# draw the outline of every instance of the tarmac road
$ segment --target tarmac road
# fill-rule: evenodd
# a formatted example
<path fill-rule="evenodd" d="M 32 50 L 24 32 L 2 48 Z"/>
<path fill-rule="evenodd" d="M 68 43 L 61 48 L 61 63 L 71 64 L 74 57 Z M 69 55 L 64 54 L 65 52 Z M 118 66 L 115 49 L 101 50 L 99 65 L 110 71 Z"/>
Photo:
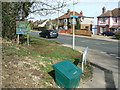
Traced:
<path fill-rule="evenodd" d="M 116 58 L 120 58 L 118 56 L 118 44 L 117 40 L 116 42 L 104 40 L 95 39 L 91 38 L 82 37 L 76 36 L 75 39 L 75 45 L 81 47 L 89 47 L 89 49 L 98 50 L 103 53 L 106 53 Z M 52 40 L 60 42 L 66 44 L 72 45 L 72 35 L 59 34 L 58 38 L 49 38 Z M 39 33 L 38 35 L 39 32 L 35 32 L 33 31 L 29 34 L 31 35 L 39 37 Z"/>
<path fill-rule="evenodd" d="M 92 88 L 89 90 L 101 90 L 98 88 L 102 88 L 102 90 L 118 90 L 114 88 L 119 88 L 120 84 L 119 86 L 118 79 L 119 75 L 118 70 L 119 61 L 118 52 L 118 41 L 116 41 L 111 39 L 107 40 L 100 40 L 95 38 L 95 39 L 92 38 L 76 36 L 76 44 L 75 49 L 79 51 L 80 52 L 84 51 L 85 47 L 89 46 L 88 47 L 87 59 L 93 67 L 93 75 L 92 79 L 80 84 L 78 87 L 79 88 Z M 58 38 L 50 38 L 50 40 L 58 41 L 59 42 L 63 43 L 63 45 L 68 47 L 72 47 L 72 35 L 64 34 L 59 34 Z M 33 32 L 33 31 L 29 34 L 31 35 L 39 37 L 39 36 L 38 32 Z M 110 88 L 112 89 L 109 89 Z"/>

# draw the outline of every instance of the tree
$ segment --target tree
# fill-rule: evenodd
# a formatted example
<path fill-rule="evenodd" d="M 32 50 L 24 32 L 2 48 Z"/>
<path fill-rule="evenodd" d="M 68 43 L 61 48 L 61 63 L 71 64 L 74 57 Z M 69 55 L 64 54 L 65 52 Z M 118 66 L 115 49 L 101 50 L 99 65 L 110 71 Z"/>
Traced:
<path fill-rule="evenodd" d="M 80 29 L 80 22 L 78 18 L 76 21 L 76 29 Z"/>
<path fill-rule="evenodd" d="M 20 20 L 20 15 L 20 11 L 22 11 L 22 19 L 21 20 L 26 20 L 24 19 L 28 16 L 29 8 L 32 4 L 31 2 L 2 2 L 2 25 L 3 23 L 2 30 L 2 36 L 3 38 L 14 39 L 16 38 L 16 21 L 19 20 Z M 23 7 L 22 9 L 20 8 Z"/>
<path fill-rule="evenodd" d="M 16 27 L 15 29 L 16 22 L 16 20 L 18 17 L 17 18 L 18 14 L 17 11 L 18 13 L 18 9 L 16 8 L 15 10 L 15 7 L 18 7 L 18 3 L 8 2 L 2 2 L 2 25 L 3 23 L 2 30 L 2 34 L 3 38 L 7 38 L 11 39 L 14 38 L 15 34 L 16 33 L 12 33 L 15 32 Z"/>
<path fill-rule="evenodd" d="M 43 1 L 38 1 L 40 2 L 35 1 L 29 2 L 2 2 L 2 23 L 3 25 L 2 30 L 2 34 L 3 38 L 14 39 L 16 38 L 16 21 L 19 20 L 23 20 L 21 21 L 25 20 L 26 17 L 31 13 L 39 14 L 40 16 L 44 16 L 55 13 L 58 9 L 62 11 L 63 8 L 67 5 L 65 1 L 60 2 L 62 1 L 52 0 L 45 0 Z"/>

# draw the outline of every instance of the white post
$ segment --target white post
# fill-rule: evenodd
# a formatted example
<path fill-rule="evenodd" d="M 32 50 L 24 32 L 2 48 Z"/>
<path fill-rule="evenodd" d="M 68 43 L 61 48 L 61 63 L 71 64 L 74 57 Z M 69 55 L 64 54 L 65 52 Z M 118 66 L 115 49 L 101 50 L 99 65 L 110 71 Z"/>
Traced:
<path fill-rule="evenodd" d="M 85 57 L 85 66 L 86 64 L 86 55 Z"/>
<path fill-rule="evenodd" d="M 19 35 L 18 33 L 17 38 L 18 38 L 17 42 L 19 45 Z"/>
<path fill-rule="evenodd" d="M 88 50 L 88 46 L 84 51 L 82 55 L 82 73 L 84 70 L 84 62 L 86 65 L 86 55 Z"/>
<path fill-rule="evenodd" d="M 27 43 L 29 47 L 29 34 L 27 32 Z"/>
<path fill-rule="evenodd" d="M 82 60 L 82 73 L 84 70 L 84 62 Z"/>
<path fill-rule="evenodd" d="M 73 19 L 73 50 L 75 46 L 75 31 L 74 20 L 74 16 Z M 75 15 L 74 8 L 74 0 L 73 1 L 73 15 Z"/>

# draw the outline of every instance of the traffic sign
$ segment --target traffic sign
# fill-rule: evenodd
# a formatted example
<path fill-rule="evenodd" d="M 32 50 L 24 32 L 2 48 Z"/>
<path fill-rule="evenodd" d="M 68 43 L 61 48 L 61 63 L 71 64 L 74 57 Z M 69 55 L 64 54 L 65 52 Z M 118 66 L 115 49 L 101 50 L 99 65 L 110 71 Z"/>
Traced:
<path fill-rule="evenodd" d="M 70 17 L 77 18 L 79 17 L 76 15 L 70 15 Z"/>

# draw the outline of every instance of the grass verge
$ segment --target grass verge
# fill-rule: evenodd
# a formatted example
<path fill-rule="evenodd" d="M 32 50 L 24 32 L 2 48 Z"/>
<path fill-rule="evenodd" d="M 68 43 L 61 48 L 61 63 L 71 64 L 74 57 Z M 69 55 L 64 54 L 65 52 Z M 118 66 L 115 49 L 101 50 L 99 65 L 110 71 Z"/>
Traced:
<path fill-rule="evenodd" d="M 40 75 L 43 75 L 41 79 L 42 81 L 39 80 L 39 82 L 42 82 L 40 87 L 44 86 L 44 88 L 55 88 L 59 87 L 54 83 L 54 80 L 51 74 L 52 69 L 53 71 L 52 65 L 58 62 L 62 61 L 66 59 L 68 59 L 72 62 L 74 63 L 77 59 L 77 61 L 81 61 L 81 53 L 72 49 L 61 45 L 61 43 L 54 41 L 49 40 L 42 38 L 30 36 L 30 45 L 28 46 L 25 44 L 24 44 L 26 37 L 24 36 L 21 40 L 22 44 L 19 45 L 13 42 L 9 41 L 3 40 L 3 57 L 7 57 L 17 55 L 20 57 L 26 57 L 30 59 L 32 61 L 30 62 L 24 62 L 24 67 L 21 68 L 25 69 L 23 68 L 28 68 L 28 71 L 31 67 L 37 67 L 36 69 L 43 73 Z M 85 73 L 83 73 L 81 79 L 83 80 L 90 77 L 91 75 L 92 68 L 88 65 L 90 64 L 88 62 L 85 69 Z M 78 67 L 82 68 L 81 67 L 81 63 L 82 62 L 78 63 Z M 29 88 L 31 87 L 27 87 L 25 88 Z M 37 88 L 39 87 L 35 87 L 33 88 Z"/>

